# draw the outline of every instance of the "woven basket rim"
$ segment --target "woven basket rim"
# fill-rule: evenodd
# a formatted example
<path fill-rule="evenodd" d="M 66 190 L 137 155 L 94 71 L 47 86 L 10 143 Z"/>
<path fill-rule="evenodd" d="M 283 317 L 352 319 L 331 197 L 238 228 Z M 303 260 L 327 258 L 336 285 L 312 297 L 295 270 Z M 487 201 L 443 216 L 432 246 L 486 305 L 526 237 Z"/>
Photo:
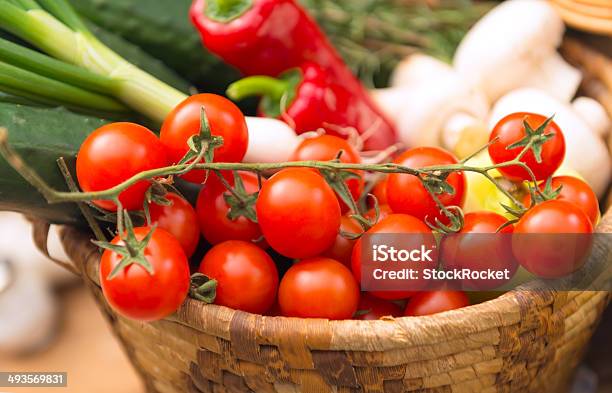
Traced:
<path fill-rule="evenodd" d="M 226 336 L 230 330 L 228 326 L 236 321 L 244 321 L 238 329 L 244 332 L 254 330 L 256 326 L 273 326 L 276 335 L 294 337 L 296 333 L 310 337 L 316 337 L 318 331 L 332 332 L 332 349 L 364 350 L 366 343 L 376 339 L 376 350 L 384 350 L 423 345 L 464 337 L 466 333 L 481 333 L 503 326 L 510 326 L 521 320 L 525 311 L 534 305 L 553 304 L 561 293 L 554 290 L 529 290 L 519 287 L 490 300 L 463 308 L 426 316 L 414 317 L 410 316 L 376 320 L 336 320 L 258 315 L 218 305 L 204 303 L 188 297 L 181 307 L 166 320 L 203 331 L 213 331 Z M 88 280 L 99 287 L 97 273 L 100 254 L 91 242 L 85 242 L 87 235 L 77 229 L 66 227 L 63 233 L 62 240 L 65 244 L 72 243 L 73 250 L 68 252 L 76 262 L 85 264 Z M 597 233 L 612 233 L 612 206 L 602 218 L 597 229 Z M 330 350 L 330 342 L 325 342 L 318 349 L 316 344 L 309 344 L 312 350 Z M 418 332 L 428 331 L 426 341 Z M 87 256 L 80 261 L 74 255 Z M 605 291 L 577 291 L 581 292 L 607 292 Z M 77 255 L 74 249 L 80 249 Z"/>

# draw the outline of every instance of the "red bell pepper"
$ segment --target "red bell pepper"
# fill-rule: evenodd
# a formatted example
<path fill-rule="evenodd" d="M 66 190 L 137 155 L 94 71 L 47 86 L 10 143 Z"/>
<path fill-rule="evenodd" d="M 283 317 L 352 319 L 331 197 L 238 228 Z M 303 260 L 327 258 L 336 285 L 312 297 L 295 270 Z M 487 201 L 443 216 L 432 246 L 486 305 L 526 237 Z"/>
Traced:
<path fill-rule="evenodd" d="M 335 73 L 337 77 L 344 78 L 346 67 L 338 54 L 316 23 L 294 0 L 194 0 L 190 12 L 192 21 L 199 31 L 203 42 L 207 49 L 220 57 L 227 63 L 237 67 L 244 75 L 263 75 L 276 76 L 289 69 L 300 66 L 304 61 L 312 61 Z"/>
<path fill-rule="evenodd" d="M 359 80 L 355 77 L 313 19 L 293 0 L 194 0 L 190 12 L 192 21 L 199 31 L 205 46 L 229 64 L 233 65 L 246 75 L 265 75 L 275 77 L 287 70 L 301 67 L 306 63 L 314 63 L 324 69 L 333 84 L 342 86 L 345 92 L 355 97 L 344 102 L 351 102 L 353 106 L 344 108 L 337 104 L 337 110 L 366 111 L 365 115 L 346 114 L 347 119 L 364 118 L 360 121 L 350 121 L 360 134 L 380 122 L 378 134 L 365 146 L 371 149 L 383 149 L 396 142 L 395 130 L 391 124 L 377 107 Z M 340 91 L 340 86 L 333 89 Z"/>
<path fill-rule="evenodd" d="M 319 65 L 312 63 L 305 63 L 299 68 L 292 69 L 284 73 L 278 78 L 266 76 L 253 76 L 245 78 L 230 85 L 227 91 L 228 96 L 236 101 L 252 96 L 262 96 L 259 111 L 262 116 L 287 120 L 287 116 L 298 134 L 323 128 L 327 133 L 345 137 L 338 133 L 339 128 L 352 128 L 362 133 L 368 131 L 369 136 L 364 141 L 365 150 L 381 150 L 393 143 L 394 134 L 380 120 L 378 113 L 374 112 L 371 107 L 358 96 L 354 95 L 343 86 L 333 82 L 329 74 Z"/>

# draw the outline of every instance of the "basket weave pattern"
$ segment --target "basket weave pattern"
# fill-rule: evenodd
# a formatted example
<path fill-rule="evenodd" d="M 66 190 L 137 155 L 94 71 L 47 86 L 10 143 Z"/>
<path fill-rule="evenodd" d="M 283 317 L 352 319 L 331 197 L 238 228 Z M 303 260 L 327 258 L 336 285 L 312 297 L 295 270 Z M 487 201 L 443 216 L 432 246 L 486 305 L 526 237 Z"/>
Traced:
<path fill-rule="evenodd" d="M 562 392 L 611 297 L 609 292 L 530 292 L 513 291 L 486 303 L 429 317 L 411 317 L 374 321 L 332 321 L 258 316 L 188 299 L 174 317 L 153 323 L 141 323 L 125 319 L 117 315 L 108 307 L 96 282 L 99 253 L 84 234 L 67 227 L 62 234 L 67 253 L 85 274 L 88 283 L 137 369 L 143 377 L 150 392 L 464 392 Z M 612 233 L 612 212 L 608 212 L 598 230 Z M 609 250 L 604 247 L 594 250 L 609 259 Z"/>

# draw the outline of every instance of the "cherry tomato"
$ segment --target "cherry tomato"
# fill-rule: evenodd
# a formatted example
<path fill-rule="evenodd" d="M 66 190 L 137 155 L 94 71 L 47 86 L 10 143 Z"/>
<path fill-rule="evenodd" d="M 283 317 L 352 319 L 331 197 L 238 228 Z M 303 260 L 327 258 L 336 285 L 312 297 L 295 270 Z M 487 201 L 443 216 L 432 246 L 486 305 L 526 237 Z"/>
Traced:
<path fill-rule="evenodd" d="M 346 266 L 350 268 L 351 260 L 352 250 L 356 240 L 354 239 L 349 239 L 342 235 L 342 233 L 351 234 L 360 234 L 364 231 L 359 223 L 354 219 L 347 216 L 341 216 L 341 222 L 340 231 L 337 235 L 334 243 L 329 249 L 322 253 L 322 256 L 337 260 Z"/>
<path fill-rule="evenodd" d="M 319 173 L 311 169 L 297 168 L 291 168 L 280 171 L 263 184 L 256 206 L 258 221 L 263 234 L 269 245 L 280 254 L 292 258 L 305 258 L 318 255 L 331 247 L 335 240 L 341 224 L 340 206 L 333 191 Z"/>
<path fill-rule="evenodd" d="M 123 256 L 109 250 L 105 250 L 102 256 L 99 269 L 101 286 L 106 299 L 113 309 L 123 316 L 136 320 L 149 321 L 162 319 L 176 311 L 186 298 L 190 283 L 190 274 L 188 262 L 180 244 L 172 235 L 163 229 L 156 228 L 144 251 L 145 257 L 155 273 L 151 274 L 142 266 L 135 263 L 128 266 L 111 279 L 108 278 L 112 271 L 122 260 Z M 137 240 L 142 241 L 152 229 L 151 227 L 138 227 L 134 229 Z M 124 245 L 123 241 L 117 236 L 111 242 L 115 245 Z"/>
<path fill-rule="evenodd" d="M 372 193 L 377 199 L 378 204 L 382 206 L 383 205 L 388 205 L 387 190 L 388 177 L 386 175 L 384 178 L 377 183 L 376 184 L 372 190 Z"/>
<path fill-rule="evenodd" d="M 420 220 L 410 215 L 398 214 L 391 214 L 367 231 L 365 235 L 388 234 L 377 238 L 373 236 L 367 237 L 370 243 L 375 242 L 400 249 L 420 248 L 422 244 L 430 248 L 434 248 L 435 239 L 430 228 Z M 380 266 L 380 262 L 371 261 L 372 255 L 363 251 L 371 249 L 372 244 L 363 245 L 365 237 L 361 237 L 356 243 L 353 249 L 351 261 L 351 267 L 355 279 L 363 285 L 362 267 L 367 265 L 371 269 Z M 375 297 L 388 300 L 398 300 L 408 298 L 416 291 L 421 290 L 428 284 L 422 279 L 412 280 L 407 284 L 411 286 L 410 290 L 378 290 L 369 292 Z M 438 256 L 434 255 L 431 262 L 405 262 L 401 264 L 401 268 L 411 268 L 419 270 L 427 268 L 436 269 Z M 378 286 L 385 287 L 387 283 L 381 282 L 372 282 Z M 407 238 L 404 234 L 422 234 L 422 236 L 411 236 Z"/>
<path fill-rule="evenodd" d="M 377 223 L 381 221 L 393 213 L 389 205 L 379 205 L 378 219 Z M 371 208 L 371 209 L 367 211 L 364 217 L 370 220 L 375 220 L 376 218 L 376 213 L 375 208 Z"/>
<path fill-rule="evenodd" d="M 571 202 L 580 207 L 589 218 L 592 224 L 596 225 L 600 216 L 600 211 L 597 197 L 588 184 L 578 178 L 570 176 L 558 176 L 552 178 L 552 182 L 551 185 L 553 190 L 557 190 L 561 186 L 561 190 L 556 199 Z M 528 193 L 524 201 L 525 206 L 531 206 L 531 198 Z M 546 183 L 544 182 L 538 187 L 542 190 L 544 190 Z"/>
<path fill-rule="evenodd" d="M 131 123 L 112 123 L 101 127 L 90 134 L 81 146 L 77 156 L 76 171 L 79 184 L 82 190 L 86 192 L 107 190 L 129 179 L 140 172 L 166 166 L 168 162 L 163 146 L 153 132 L 142 126 Z M 119 199 L 124 209 L 133 210 L 142 210 L 145 194 L 150 185 L 148 181 L 140 181 L 121 193 Z M 117 207 L 114 202 L 105 200 L 93 201 L 97 206 L 110 211 L 116 211 Z"/>
<path fill-rule="evenodd" d="M 174 193 L 169 193 L 164 197 L 171 202 L 171 205 L 166 206 L 153 203 L 150 206 L 150 215 L 153 224 L 157 224 L 158 228 L 164 229 L 173 235 L 180 243 L 187 257 L 191 257 L 196 250 L 199 240 L 199 230 L 196 213 L 193 207 L 182 197 Z"/>
<path fill-rule="evenodd" d="M 593 226 L 586 214 L 577 206 L 570 202 L 562 200 L 550 200 L 537 205 L 525 213 L 516 225 L 512 241 L 513 252 L 519 263 L 530 272 L 541 278 L 558 278 L 566 276 L 580 269 L 584 264 L 591 245 L 592 239 Z"/>
<path fill-rule="evenodd" d="M 233 220 L 228 217 L 230 206 L 226 203 L 225 196 L 230 192 L 215 180 L 210 182 L 203 188 L 198 197 L 196 208 L 202 234 L 207 241 L 213 245 L 221 243 L 228 240 L 240 240 L 250 242 L 254 242 L 262 237 L 261 229 L 257 223 L 252 221 L 244 216 L 241 216 Z M 241 172 L 239 175 L 244 185 L 246 192 L 250 194 L 257 192 L 259 189 L 259 184 L 257 175 L 247 172 Z M 233 176 L 228 176 L 227 180 L 233 187 L 234 183 Z M 258 245 L 265 245 L 265 242 L 260 241 Z"/>
<path fill-rule="evenodd" d="M 235 309 L 258 314 L 264 314 L 272 307 L 275 301 L 278 287 L 278 273 L 273 260 L 264 250 L 249 242 L 233 240 L 215 245 L 204 257 L 199 268 L 199 272 L 217 281 L 215 304 L 221 305 Z"/>
<path fill-rule="evenodd" d="M 178 105 L 167 117 L 162 126 L 160 137 L 162 142 L 166 147 L 171 161 L 175 163 L 181 160 L 189 150 L 187 142 L 190 137 L 200 132 L 201 116 L 201 108 L 205 109 L 212 135 L 223 137 L 223 145 L 214 150 L 214 162 L 241 162 L 246 152 L 248 144 L 248 131 L 244 116 L 238 107 L 229 100 L 221 96 L 213 94 L 197 94 L 188 98 Z M 196 170 L 182 176 L 188 181 L 201 184 L 205 178 L 205 171 Z"/>
<path fill-rule="evenodd" d="M 534 131 L 548 119 L 541 115 L 530 113 L 521 112 L 508 115 L 498 122 L 491 134 L 490 139 L 492 143 L 488 149 L 490 157 L 494 164 L 498 164 L 514 160 L 525 147 L 518 147 L 508 149 L 509 146 L 526 138 L 525 120 Z M 565 141 L 562 131 L 555 122 L 551 121 L 543 133 L 546 135 L 555 134 L 542 144 L 541 162 L 537 162 L 532 150 L 528 151 L 521 160 L 531 169 L 537 180 L 544 180 L 553 175 L 562 163 L 565 155 Z M 532 180 L 528 173 L 524 168 L 517 166 L 499 167 L 500 172 L 508 178 L 515 181 Z"/>
<path fill-rule="evenodd" d="M 395 213 L 409 214 L 423 220 L 428 220 L 433 223 L 435 218 L 442 220 L 447 219 L 440 211 L 434 200 L 422 184 L 418 177 L 407 174 L 389 174 L 387 188 L 387 197 L 389 205 Z M 412 168 L 421 168 L 429 166 L 456 164 L 457 160 L 452 154 L 440 148 L 432 147 L 421 147 L 406 151 L 396 159 L 395 163 Z M 454 189 L 454 194 L 445 193 L 436 196 L 446 206 L 462 206 L 465 198 L 466 182 L 465 175 L 461 172 L 453 172 L 448 176 L 447 181 Z"/>
<path fill-rule="evenodd" d="M 434 291 L 432 292 L 422 292 L 415 295 L 409 300 L 404 311 L 404 316 L 423 316 L 430 315 L 461 308 L 471 305 L 469 299 L 465 293 L 460 291 Z"/>
<path fill-rule="evenodd" d="M 352 318 L 357 310 L 360 295 L 358 286 L 349 269 L 340 263 L 332 259 L 319 257 L 303 260 L 293 265 L 282 278 L 279 289 L 279 304 L 283 315 L 290 317 L 313 318 L 324 318 L 335 320 Z"/>
<path fill-rule="evenodd" d="M 363 293 L 361 296 L 358 307 L 358 314 L 354 319 L 363 320 L 378 320 L 384 317 L 398 317 L 402 316 L 402 309 L 397 305 L 389 301 L 383 300 L 372 296 L 367 293 Z"/>
<path fill-rule="evenodd" d="M 493 212 L 482 211 L 469 213 L 464 216 L 464 225 L 461 231 L 456 234 L 449 234 L 442 241 L 441 259 L 445 268 L 449 270 L 455 269 L 459 270 L 466 269 L 474 271 L 485 271 L 489 269 L 496 271 L 508 271 L 508 279 L 489 279 L 475 280 L 469 279 L 463 280 L 461 284 L 475 290 L 488 290 L 497 288 L 510 281 L 518 269 L 518 265 L 512 253 L 512 235 L 513 229 L 512 225 L 504 227 L 500 232 L 496 231 L 509 220 L 504 217 Z"/>
<path fill-rule="evenodd" d="M 361 163 L 361 158 L 356 150 L 344 139 L 331 135 L 321 135 L 316 137 L 304 140 L 297 148 L 293 154 L 291 161 L 330 161 L 337 158 L 341 150 L 340 162 L 345 163 Z M 360 177 L 357 178 L 350 178 L 346 180 L 346 184 L 353 198 L 358 201 L 363 191 L 364 183 L 362 171 L 352 171 Z M 338 198 L 343 212 L 347 212 L 349 209 L 339 196 Z"/>

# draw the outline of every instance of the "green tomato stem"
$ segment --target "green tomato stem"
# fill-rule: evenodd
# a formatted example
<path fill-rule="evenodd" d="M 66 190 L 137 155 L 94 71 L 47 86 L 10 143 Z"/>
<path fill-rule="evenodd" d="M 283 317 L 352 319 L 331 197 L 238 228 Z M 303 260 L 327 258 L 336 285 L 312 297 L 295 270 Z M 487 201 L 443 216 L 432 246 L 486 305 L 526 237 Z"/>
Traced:
<path fill-rule="evenodd" d="M 208 0 L 206 4 L 206 8 L 204 12 L 207 17 L 218 22 L 227 23 L 241 16 L 253 6 L 253 0 Z"/>
<path fill-rule="evenodd" d="M 6 129 L 0 127 L 0 153 L 13 168 L 19 173 L 31 184 L 38 189 L 49 203 L 76 202 L 99 200 L 110 200 L 117 201 L 121 192 L 138 182 L 163 177 L 179 175 L 190 169 L 217 171 L 247 171 L 258 173 L 280 169 L 301 167 L 335 171 L 353 171 L 358 170 L 385 173 L 400 173 L 414 175 L 422 179 L 423 175 L 439 176 L 458 171 L 479 173 L 498 186 L 520 209 L 524 210 L 521 203 L 503 188 L 488 172 L 501 167 L 515 165 L 523 167 L 527 165 L 517 160 L 482 168 L 457 164 L 441 166 L 433 166 L 416 169 L 392 163 L 374 164 L 356 164 L 331 161 L 307 161 L 272 163 L 219 163 L 215 162 L 207 163 L 173 165 L 141 172 L 120 184 L 107 190 L 92 192 L 61 192 L 52 188 L 25 163 L 19 155 L 12 150 L 8 143 L 8 133 Z"/>

